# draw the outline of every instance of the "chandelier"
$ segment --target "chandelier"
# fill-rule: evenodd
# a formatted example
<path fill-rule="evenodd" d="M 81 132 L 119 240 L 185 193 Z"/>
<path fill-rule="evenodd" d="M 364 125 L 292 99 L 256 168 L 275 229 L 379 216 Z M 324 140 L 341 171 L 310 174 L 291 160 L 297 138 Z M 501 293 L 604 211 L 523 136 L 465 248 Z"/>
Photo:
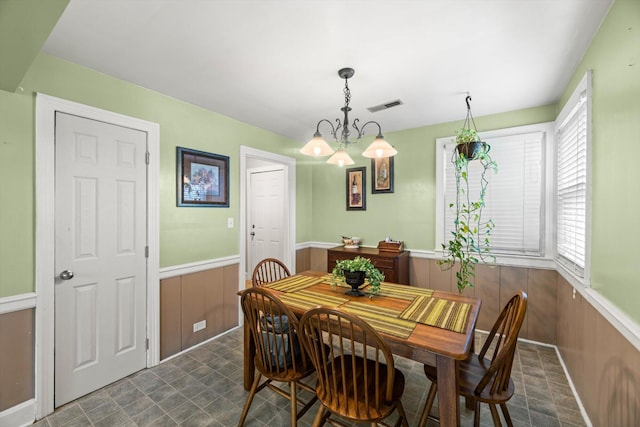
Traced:
<path fill-rule="evenodd" d="M 353 160 L 347 153 L 347 148 L 349 144 L 359 141 L 364 134 L 364 129 L 370 124 L 375 124 L 378 128 L 378 134 L 374 140 L 362 154 L 366 158 L 379 158 L 392 157 L 398 153 L 389 143 L 384 140 L 379 123 L 372 121 L 366 122 L 362 127 L 358 127 L 358 118 L 354 119 L 352 127 L 357 133 L 353 142 L 349 139 L 352 133 L 349 127 L 349 118 L 348 114 L 351 109 L 349 106 L 351 95 L 348 85 L 348 79 L 354 75 L 354 69 L 350 68 L 343 68 L 338 71 L 338 75 L 345 80 L 344 97 L 345 95 L 345 103 L 341 110 L 345 114 L 342 122 L 337 118 L 335 127 L 330 120 L 323 119 L 318 122 L 313 137 L 300 151 L 303 154 L 315 157 L 321 157 L 333 154 L 327 161 L 327 163 L 341 166 L 354 164 Z M 337 149 L 335 152 L 323 138 L 319 130 L 320 124 L 326 122 L 331 127 L 330 134 L 338 144 Z"/>

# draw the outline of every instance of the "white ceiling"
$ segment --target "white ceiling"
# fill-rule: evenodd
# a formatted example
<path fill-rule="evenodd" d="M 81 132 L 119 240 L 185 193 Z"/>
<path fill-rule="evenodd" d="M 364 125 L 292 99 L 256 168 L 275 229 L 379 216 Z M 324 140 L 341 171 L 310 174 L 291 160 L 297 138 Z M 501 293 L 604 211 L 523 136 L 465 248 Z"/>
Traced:
<path fill-rule="evenodd" d="M 50 54 L 274 132 L 304 143 L 311 137 L 320 118 L 337 119 L 344 103 L 343 82 L 337 75 L 338 68 L 353 67 L 356 73 L 350 81 L 352 118 L 378 121 L 385 132 L 465 119 L 466 109 L 464 99 L 468 91 L 472 96 L 472 113 L 477 116 L 556 103 L 613 0 L 257 0 L 71 0 L 43 49 Z M 365 108 L 401 98 L 403 105 L 371 114 Z"/>

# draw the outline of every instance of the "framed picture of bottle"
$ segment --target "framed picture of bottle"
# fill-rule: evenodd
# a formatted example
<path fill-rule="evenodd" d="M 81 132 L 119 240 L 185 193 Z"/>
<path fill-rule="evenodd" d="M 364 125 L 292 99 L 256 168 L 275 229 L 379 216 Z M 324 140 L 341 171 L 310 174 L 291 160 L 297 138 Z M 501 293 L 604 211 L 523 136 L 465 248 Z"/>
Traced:
<path fill-rule="evenodd" d="M 346 170 L 346 210 L 366 210 L 366 167 L 359 167 L 357 168 L 351 168 Z"/>
<path fill-rule="evenodd" d="M 372 194 L 381 193 L 394 193 L 394 157 L 388 157 L 386 158 L 375 158 L 371 159 Z"/>

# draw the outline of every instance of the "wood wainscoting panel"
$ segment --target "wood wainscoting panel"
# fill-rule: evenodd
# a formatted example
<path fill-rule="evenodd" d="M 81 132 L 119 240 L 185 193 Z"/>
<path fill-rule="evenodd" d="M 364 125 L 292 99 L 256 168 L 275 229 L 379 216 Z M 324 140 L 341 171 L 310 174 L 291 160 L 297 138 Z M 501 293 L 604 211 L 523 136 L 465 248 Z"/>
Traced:
<path fill-rule="evenodd" d="M 327 249 L 321 248 L 310 248 L 310 270 L 321 271 L 327 271 L 328 260 Z"/>
<path fill-rule="evenodd" d="M 0 314 L 0 412 L 13 407 L 34 398 L 35 392 L 35 350 L 34 331 L 35 309 L 26 309 L 7 313 Z"/>
<path fill-rule="evenodd" d="M 295 269 L 296 273 L 306 271 L 311 269 L 311 248 L 305 248 L 296 251 L 296 262 Z"/>
<path fill-rule="evenodd" d="M 161 300 L 160 321 L 160 359 L 162 360 L 238 326 L 239 301 L 237 296 L 239 275 L 238 270 L 238 263 L 203 271 L 162 279 L 160 285 Z M 206 321 L 206 327 L 194 332 L 194 323 Z"/>
<path fill-rule="evenodd" d="M 410 257 L 409 262 L 409 282 L 411 285 L 423 288 L 430 288 L 429 265 L 424 258 L 420 258 Z"/>
<path fill-rule="evenodd" d="M 182 316 L 181 322 L 182 340 L 182 350 L 206 340 L 206 330 L 202 330 L 194 332 L 193 329 L 195 323 L 200 322 L 206 319 L 205 315 L 207 303 L 207 289 L 209 284 L 207 279 L 209 275 L 208 271 L 204 271 L 183 275 L 182 278 L 181 296 L 182 304 L 181 308 Z"/>
<path fill-rule="evenodd" d="M 503 308 L 500 303 L 500 276 L 501 268 L 496 266 L 492 266 L 481 264 L 476 265 L 476 276 L 474 282 L 475 295 L 482 300 L 482 304 L 476 328 L 486 331 L 490 331 Z"/>
<path fill-rule="evenodd" d="M 224 271 L 225 267 L 208 270 L 204 273 L 206 273 L 205 311 L 204 316 L 207 324 L 204 330 L 204 341 L 226 331 L 224 323 L 225 317 L 225 278 Z"/>
<path fill-rule="evenodd" d="M 528 320 L 528 339 L 555 345 L 557 343 L 556 330 L 555 326 L 557 318 L 557 272 L 553 270 L 533 269 L 528 269 Z"/>
<path fill-rule="evenodd" d="M 223 292 L 224 307 L 223 312 L 223 332 L 237 326 L 238 326 L 239 306 L 239 298 L 237 294 L 238 290 L 239 276 L 239 268 L 238 264 L 223 267 L 223 281 L 224 285 Z"/>
<path fill-rule="evenodd" d="M 160 282 L 160 360 L 180 352 L 182 348 L 181 313 L 181 276 L 163 279 Z"/>
<path fill-rule="evenodd" d="M 640 351 L 625 337 L 588 301 L 577 291 L 574 297 L 572 285 L 559 275 L 558 282 L 558 322 L 557 331 L 558 347 L 577 392 L 594 427 L 621 426 L 632 426 L 640 425 Z"/>
<path fill-rule="evenodd" d="M 530 298 L 528 286 L 528 269 L 519 267 L 501 266 L 500 279 L 500 307 L 504 307 L 511 297 L 516 293 L 521 290 L 527 293 Z M 528 338 L 528 323 L 529 317 L 530 305 L 528 302 L 526 316 L 521 328 L 519 336 L 521 338 Z"/>
<path fill-rule="evenodd" d="M 457 292 L 457 288 L 455 280 L 455 274 L 453 269 L 443 270 L 441 266 L 437 264 L 436 260 L 430 259 L 425 261 L 427 261 L 429 265 L 429 279 L 430 289 L 439 290 L 450 292 Z"/>

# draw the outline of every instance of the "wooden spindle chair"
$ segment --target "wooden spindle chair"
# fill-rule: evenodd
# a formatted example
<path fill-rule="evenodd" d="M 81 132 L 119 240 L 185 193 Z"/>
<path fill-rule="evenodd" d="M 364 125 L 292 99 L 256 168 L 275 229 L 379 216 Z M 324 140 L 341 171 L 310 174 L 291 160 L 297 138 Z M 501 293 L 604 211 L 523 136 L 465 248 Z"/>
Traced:
<path fill-rule="evenodd" d="M 399 417 L 395 425 L 409 426 L 401 401 L 405 383 L 404 375 L 395 367 L 393 357 L 388 347 L 379 335 L 367 322 L 355 315 L 336 309 L 320 307 L 308 310 L 300 320 L 303 342 L 317 373 L 316 393 L 321 404 L 314 420 L 313 426 L 322 426 L 326 421 L 332 425 L 342 426 L 346 425 L 331 416 L 335 415 L 349 421 L 366 422 L 376 425 L 390 415 L 397 409 Z"/>
<path fill-rule="evenodd" d="M 266 283 L 267 283 L 282 279 L 290 276 L 291 274 L 289 270 L 284 263 L 277 259 L 273 258 L 266 258 L 259 262 L 254 269 L 252 275 L 252 287 L 259 287 Z"/>
<path fill-rule="evenodd" d="M 256 351 L 254 361 L 257 372 L 239 422 L 237 426 L 243 426 L 249 411 L 253 399 L 256 393 L 267 387 L 289 400 L 291 413 L 290 426 L 296 426 L 298 421 L 317 400 L 314 389 L 299 381 L 315 372 L 314 368 L 300 344 L 298 335 L 299 329 L 298 319 L 290 309 L 275 296 L 265 289 L 257 288 L 252 288 L 244 291 L 241 296 L 241 305 L 244 315 L 244 320 L 250 331 L 249 335 L 255 344 Z M 300 401 L 297 397 L 298 386 L 314 394 L 313 398 L 306 402 Z M 289 392 L 277 386 L 272 382 L 282 382 L 289 384 Z M 304 405 L 298 412 L 298 404 Z M 263 376 L 265 381 L 261 383 Z"/>
<path fill-rule="evenodd" d="M 459 375 L 459 394 L 474 403 L 474 426 L 480 426 L 480 402 L 488 403 L 495 426 L 502 426 L 496 405 L 500 406 L 507 425 L 513 426 L 506 404 L 514 392 L 514 384 L 511 378 L 511 373 L 518 335 L 526 313 L 527 299 L 526 293 L 520 291 L 509 300 L 496 321 L 479 354 L 473 354 L 468 358 L 458 363 Z M 426 375 L 432 383 L 419 424 L 421 427 L 425 426 L 437 392 L 437 377 L 436 368 L 425 364 L 424 369 Z"/>

